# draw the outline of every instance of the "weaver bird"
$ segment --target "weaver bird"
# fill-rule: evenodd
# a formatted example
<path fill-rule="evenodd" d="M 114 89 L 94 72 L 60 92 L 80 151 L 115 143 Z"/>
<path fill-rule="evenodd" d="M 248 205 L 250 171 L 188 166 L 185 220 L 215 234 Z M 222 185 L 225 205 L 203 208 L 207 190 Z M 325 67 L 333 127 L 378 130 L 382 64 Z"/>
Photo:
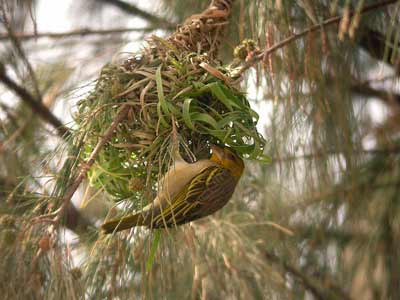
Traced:
<path fill-rule="evenodd" d="M 137 226 L 146 226 L 150 228 L 160 228 L 171 227 L 187 223 L 209 215 L 219 210 L 229 201 L 242 174 L 244 169 L 244 162 L 233 150 L 227 147 L 219 147 L 212 144 L 212 156 L 208 159 L 200 160 L 194 163 L 187 163 L 178 155 L 174 163 L 160 181 L 159 184 L 160 188 L 155 199 L 148 205 L 141 210 L 125 217 L 111 220 L 105 223 L 101 227 L 104 233 L 110 233 L 126 229 Z"/>

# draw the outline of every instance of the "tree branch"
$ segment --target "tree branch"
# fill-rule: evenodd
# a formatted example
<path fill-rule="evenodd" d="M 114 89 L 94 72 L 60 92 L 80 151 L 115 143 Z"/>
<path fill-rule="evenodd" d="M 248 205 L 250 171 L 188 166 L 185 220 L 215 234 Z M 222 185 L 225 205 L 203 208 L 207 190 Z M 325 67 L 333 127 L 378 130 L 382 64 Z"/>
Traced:
<path fill-rule="evenodd" d="M 311 153 L 306 153 L 297 155 L 279 156 L 272 157 L 271 164 L 284 163 L 288 163 L 297 160 L 310 160 L 325 159 L 329 156 L 338 155 L 342 155 L 346 153 L 342 150 L 331 150 L 327 149 L 325 150 L 318 151 Z M 383 155 L 398 154 L 400 151 L 400 147 L 387 147 L 389 148 L 373 149 L 354 149 L 348 154 L 360 156 L 361 155 Z"/>
<path fill-rule="evenodd" d="M 264 60 L 272 53 L 292 42 L 297 40 L 303 37 L 312 32 L 320 30 L 327 26 L 337 24 L 342 20 L 343 16 L 337 16 L 328 19 L 319 24 L 312 26 L 307 29 L 293 35 L 277 43 L 271 47 L 254 56 L 249 60 L 235 73 L 235 77 L 239 77 L 241 75 L 255 64 L 260 61 Z M 370 5 L 365 6 L 359 13 L 362 14 L 394 3 L 399 0 L 388 0 L 384 1 Z M 351 17 L 355 14 L 355 11 L 351 11 L 348 16 Z"/>
<path fill-rule="evenodd" d="M 400 94 L 391 93 L 384 90 L 375 89 L 365 83 L 356 83 L 351 86 L 351 91 L 357 94 L 370 97 L 375 97 L 380 99 L 384 102 L 388 104 L 394 104 L 400 105 Z"/>
<path fill-rule="evenodd" d="M 320 242 L 326 244 L 326 240 L 333 240 L 339 243 L 347 244 L 353 242 L 362 242 L 367 243 L 370 241 L 371 237 L 368 232 L 364 232 L 360 230 L 351 230 L 344 228 L 325 228 L 314 225 L 293 224 L 291 227 L 295 233 L 295 236 L 304 239 L 311 239 L 315 242 Z"/>
<path fill-rule="evenodd" d="M 42 96 L 39 87 L 38 81 L 36 75 L 30 62 L 25 54 L 25 52 L 18 38 L 15 37 L 14 31 L 8 19 L 4 6 L 1 6 L 0 9 L 2 14 L 2 18 L 1 21 L 4 25 L 10 39 L 13 45 L 16 52 L 19 56 L 26 67 L 33 83 L 33 84 L 34 91 L 37 97 L 40 101 Z"/>
<path fill-rule="evenodd" d="M 266 259 L 280 266 L 288 273 L 293 277 L 301 282 L 305 289 L 312 293 L 315 298 L 320 300 L 331 299 L 339 299 L 350 300 L 351 298 L 343 291 L 337 286 L 332 286 L 333 291 L 328 290 L 326 287 L 322 287 L 316 283 L 314 279 L 309 276 L 305 274 L 299 269 L 289 264 L 274 254 L 268 251 L 264 251 L 264 256 L 265 254 Z"/>
<path fill-rule="evenodd" d="M 173 29 L 177 26 L 176 25 L 160 17 L 147 12 L 130 3 L 120 0 L 97 0 L 97 2 L 103 3 L 107 4 L 112 5 L 129 14 L 140 17 L 155 25 L 162 25 L 166 27 L 168 29 Z"/>
<path fill-rule="evenodd" d="M 395 62 L 391 61 L 390 59 L 395 51 L 398 52 L 400 47 L 399 41 L 396 42 L 393 37 L 388 41 L 386 36 L 380 32 L 372 29 L 368 28 L 361 30 L 361 35 L 358 41 L 359 45 L 367 52 L 368 52 L 370 56 L 378 60 L 383 60 L 385 57 L 385 50 L 388 50 L 387 54 L 387 58 L 385 62 L 395 67 Z"/>
<path fill-rule="evenodd" d="M 0 81 L 18 96 L 20 97 L 22 101 L 26 103 L 32 110 L 34 112 L 39 115 L 40 118 L 51 125 L 56 129 L 59 136 L 65 139 L 69 134 L 69 129 L 63 125 L 63 124 L 40 100 L 35 98 L 32 94 L 23 87 L 19 85 L 14 81 L 6 74 L 4 65 L 0 61 Z"/>
<path fill-rule="evenodd" d="M 158 28 L 156 27 L 146 27 L 144 28 L 116 28 L 112 29 L 100 30 L 86 28 L 65 32 L 57 33 L 53 32 L 31 33 L 14 33 L 14 37 L 18 38 L 20 40 L 26 40 L 42 38 L 56 38 L 54 39 L 60 38 L 79 37 L 91 35 L 100 35 L 117 34 L 121 34 L 129 32 L 150 32 Z M 4 33 L 0 35 L 0 40 L 6 40 L 10 39 L 10 35 Z"/>

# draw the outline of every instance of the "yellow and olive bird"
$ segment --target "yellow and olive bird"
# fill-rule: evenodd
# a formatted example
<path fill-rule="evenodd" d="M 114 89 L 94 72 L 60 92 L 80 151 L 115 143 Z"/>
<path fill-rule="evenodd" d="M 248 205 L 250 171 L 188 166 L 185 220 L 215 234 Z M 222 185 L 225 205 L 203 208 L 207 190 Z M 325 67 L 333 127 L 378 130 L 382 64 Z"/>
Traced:
<path fill-rule="evenodd" d="M 162 178 L 159 183 L 160 188 L 155 199 L 148 205 L 141 210 L 125 217 L 114 219 L 104 223 L 101 228 L 104 233 L 111 233 L 137 226 L 146 226 L 149 228 L 161 228 L 172 227 L 190 222 L 209 215 L 221 209 L 229 200 L 232 196 L 236 186 L 244 170 L 244 162 L 231 148 L 212 145 L 212 156 L 208 159 L 200 160 L 194 163 L 188 163 L 179 156 L 169 170 Z"/>

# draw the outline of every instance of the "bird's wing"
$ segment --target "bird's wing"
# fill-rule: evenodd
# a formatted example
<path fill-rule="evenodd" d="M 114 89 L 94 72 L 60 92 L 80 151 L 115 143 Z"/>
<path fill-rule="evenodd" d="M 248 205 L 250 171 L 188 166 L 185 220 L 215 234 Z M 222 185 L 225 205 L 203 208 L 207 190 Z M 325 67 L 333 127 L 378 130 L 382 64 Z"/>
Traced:
<path fill-rule="evenodd" d="M 162 227 L 169 227 L 186 223 L 208 215 L 216 211 L 225 205 L 231 197 L 235 188 L 237 182 L 230 172 L 230 171 L 219 166 L 211 166 L 204 169 L 197 175 L 176 195 L 171 203 L 165 204 L 164 207 L 160 207 L 160 212 L 157 216 L 153 216 L 151 224 L 153 228 Z"/>

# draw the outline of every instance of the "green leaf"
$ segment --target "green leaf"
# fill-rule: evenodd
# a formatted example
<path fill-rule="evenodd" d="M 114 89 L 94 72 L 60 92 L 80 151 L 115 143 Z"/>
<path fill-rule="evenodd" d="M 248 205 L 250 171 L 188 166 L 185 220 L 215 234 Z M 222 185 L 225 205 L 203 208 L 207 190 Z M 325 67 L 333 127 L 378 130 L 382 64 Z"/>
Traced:
<path fill-rule="evenodd" d="M 242 95 L 235 94 L 232 90 L 226 87 L 223 83 L 219 82 L 217 83 L 216 83 L 218 87 L 222 92 L 225 98 L 229 99 L 229 100 L 233 106 L 242 110 L 247 110 L 250 108 L 246 98 Z"/>
<path fill-rule="evenodd" d="M 163 115 L 163 113 L 161 108 L 161 104 L 159 101 L 157 104 L 157 113 L 160 121 L 163 126 L 168 128 L 169 126 L 168 122 L 165 119 Z"/>
<path fill-rule="evenodd" d="M 191 114 L 191 120 L 194 121 L 201 122 L 209 125 L 210 127 L 211 125 L 211 129 L 219 129 L 217 121 L 211 116 L 209 114 L 203 113 L 197 113 L 197 112 Z"/>
<path fill-rule="evenodd" d="M 232 101 L 227 97 L 223 90 L 218 83 L 215 82 L 207 85 L 213 95 L 214 96 L 227 107 L 228 110 L 231 111 L 233 110 L 233 106 L 240 108 L 240 107 L 236 105 L 237 104 Z"/>
<path fill-rule="evenodd" d="M 155 256 L 160 240 L 161 235 L 161 231 L 159 230 L 154 230 L 154 236 L 150 251 L 149 256 L 146 262 L 146 272 L 149 272 L 151 269 L 152 268 Z"/>
<path fill-rule="evenodd" d="M 257 162 L 265 163 L 267 164 L 272 162 L 272 158 L 270 156 L 263 154 L 260 155 L 254 159 L 258 161 Z"/>
<path fill-rule="evenodd" d="M 194 130 L 195 130 L 194 124 L 193 123 L 191 119 L 190 112 L 190 106 L 192 102 L 195 99 L 189 98 L 188 98 L 184 100 L 183 109 L 182 107 L 183 115 L 183 119 L 185 123 L 188 127 L 189 129 Z"/>

